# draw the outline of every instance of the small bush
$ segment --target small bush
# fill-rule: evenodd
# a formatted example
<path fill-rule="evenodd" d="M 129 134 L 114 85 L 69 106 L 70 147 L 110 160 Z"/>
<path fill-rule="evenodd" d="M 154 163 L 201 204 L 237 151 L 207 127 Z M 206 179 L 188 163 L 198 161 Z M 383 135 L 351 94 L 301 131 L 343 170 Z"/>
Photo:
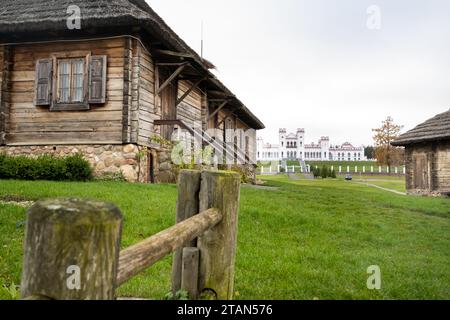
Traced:
<path fill-rule="evenodd" d="M 320 174 L 323 179 L 324 179 L 328 178 L 329 174 L 329 170 L 328 167 L 327 167 L 324 165 L 321 170 Z"/>
<path fill-rule="evenodd" d="M 60 158 L 48 155 L 45 155 L 34 158 L 23 156 L 11 157 L 13 156 L 0 155 L 0 179 L 34 180 L 67 181 L 84 181 L 91 180 L 93 176 L 93 173 L 88 161 L 85 160 L 81 154 L 70 156 Z"/>
<path fill-rule="evenodd" d="M 332 179 L 336 179 L 337 178 L 336 173 L 337 172 L 333 169 L 332 171 L 331 169 L 331 177 Z"/>

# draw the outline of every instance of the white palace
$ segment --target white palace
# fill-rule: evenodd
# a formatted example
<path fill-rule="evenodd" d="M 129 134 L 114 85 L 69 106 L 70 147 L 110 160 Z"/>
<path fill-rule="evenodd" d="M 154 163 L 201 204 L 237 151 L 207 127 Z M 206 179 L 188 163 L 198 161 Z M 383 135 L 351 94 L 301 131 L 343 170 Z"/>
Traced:
<path fill-rule="evenodd" d="M 364 155 L 364 146 L 355 147 L 351 143 L 347 142 L 341 145 L 331 145 L 329 137 L 322 137 L 317 143 L 305 144 L 305 129 L 297 129 L 297 132 L 288 134 L 286 129 L 279 129 L 279 144 L 272 144 L 264 143 L 263 138 L 258 138 L 257 143 L 257 161 L 264 161 L 295 160 L 303 161 L 307 160 L 320 161 L 366 161 L 367 159 Z"/>

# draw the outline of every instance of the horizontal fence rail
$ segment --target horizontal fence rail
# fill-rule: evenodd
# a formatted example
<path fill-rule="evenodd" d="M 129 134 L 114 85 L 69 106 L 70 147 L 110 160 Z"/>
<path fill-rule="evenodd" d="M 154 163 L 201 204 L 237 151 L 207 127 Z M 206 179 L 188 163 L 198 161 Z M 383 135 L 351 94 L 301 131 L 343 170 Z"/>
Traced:
<path fill-rule="evenodd" d="M 217 225 L 222 219 L 221 213 L 216 209 L 210 209 L 197 215 L 151 237 L 120 252 L 117 282 L 119 286 L 146 269 L 163 258 L 179 249 L 183 248 L 185 243 L 198 237 L 208 230 Z"/>

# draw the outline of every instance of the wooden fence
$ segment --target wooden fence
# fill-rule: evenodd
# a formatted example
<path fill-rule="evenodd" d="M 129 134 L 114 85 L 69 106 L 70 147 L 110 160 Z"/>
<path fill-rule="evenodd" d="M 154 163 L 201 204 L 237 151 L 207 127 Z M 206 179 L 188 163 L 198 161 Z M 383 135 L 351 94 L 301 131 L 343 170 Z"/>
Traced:
<path fill-rule="evenodd" d="M 187 291 L 191 299 L 203 298 L 225 300 L 233 299 L 240 184 L 240 178 L 238 174 L 216 171 L 185 171 L 180 172 L 177 208 L 177 224 L 139 243 L 121 251 L 120 247 L 123 218 L 118 208 L 111 204 L 100 202 L 71 199 L 52 199 L 39 201 L 28 211 L 25 240 L 24 264 L 21 288 L 22 299 L 33 300 L 51 299 L 56 300 L 108 300 L 116 298 L 115 292 L 118 287 L 173 252 L 172 289 L 175 293 L 180 290 Z"/>

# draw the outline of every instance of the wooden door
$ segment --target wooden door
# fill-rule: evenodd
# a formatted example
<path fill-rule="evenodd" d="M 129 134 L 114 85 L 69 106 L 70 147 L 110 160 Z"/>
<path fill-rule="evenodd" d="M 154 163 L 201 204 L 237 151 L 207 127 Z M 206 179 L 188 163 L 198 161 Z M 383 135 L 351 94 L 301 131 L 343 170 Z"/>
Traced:
<path fill-rule="evenodd" d="M 161 104 L 162 120 L 177 120 L 177 113 L 176 104 L 178 92 L 177 80 L 173 80 L 161 93 Z M 169 126 L 163 126 L 161 130 L 161 134 L 163 139 L 170 140 L 175 126 L 171 125 Z M 163 84 L 170 75 L 170 72 L 167 70 L 160 70 L 160 85 Z"/>
<path fill-rule="evenodd" d="M 415 155 L 413 158 L 413 172 L 414 188 L 417 189 L 428 189 L 428 164 L 426 155 Z"/>

